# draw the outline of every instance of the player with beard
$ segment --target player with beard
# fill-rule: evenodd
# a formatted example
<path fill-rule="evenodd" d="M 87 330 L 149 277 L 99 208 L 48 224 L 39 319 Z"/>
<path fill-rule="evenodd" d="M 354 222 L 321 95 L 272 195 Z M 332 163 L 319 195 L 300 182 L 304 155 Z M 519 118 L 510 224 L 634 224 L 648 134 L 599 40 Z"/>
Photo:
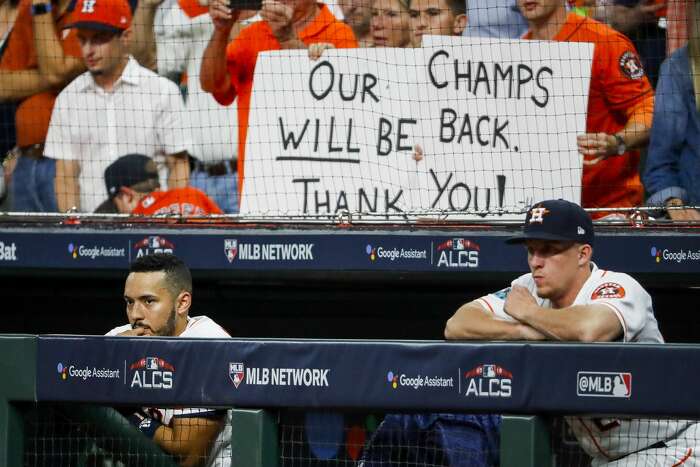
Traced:
<path fill-rule="evenodd" d="M 132 263 L 124 288 L 124 297 L 129 324 L 117 327 L 108 332 L 107 336 L 151 336 L 202 338 L 226 338 L 231 336 L 211 319 L 205 316 L 189 317 L 189 310 L 192 304 L 192 280 L 190 271 L 180 259 L 171 254 L 154 254 L 140 257 Z M 231 459 L 230 442 L 230 412 L 204 408 L 190 408 L 168 409 L 148 407 L 138 411 L 128 418 L 138 429 L 166 452 L 178 458 L 183 465 L 201 465 L 203 460 L 207 459 L 206 466 L 229 467 Z"/>

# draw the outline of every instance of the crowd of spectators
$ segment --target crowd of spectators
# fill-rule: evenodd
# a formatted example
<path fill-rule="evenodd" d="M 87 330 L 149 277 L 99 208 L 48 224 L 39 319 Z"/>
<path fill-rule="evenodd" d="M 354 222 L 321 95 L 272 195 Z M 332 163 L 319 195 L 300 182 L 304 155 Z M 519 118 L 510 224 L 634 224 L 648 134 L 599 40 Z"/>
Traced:
<path fill-rule="evenodd" d="M 583 159 L 582 205 L 589 208 L 632 208 L 646 204 L 661 207 L 698 205 L 698 167 L 694 141 L 699 130 L 697 108 L 691 105 L 700 81 L 693 77 L 699 54 L 693 41 L 666 60 L 666 2 L 658 0 L 545 0 L 527 3 L 514 0 L 343 0 L 326 5 L 314 0 L 285 1 L 173 0 L 2 0 L 0 7 L 0 152 L 3 156 L 0 210 L 20 212 L 93 212 L 105 198 L 104 169 L 126 154 L 142 154 L 153 159 L 160 172 L 160 186 L 171 190 L 189 186 L 209 196 L 224 213 L 238 213 L 244 177 L 245 148 L 254 70 L 258 51 L 307 48 L 313 59 L 330 47 L 419 47 L 424 34 L 596 42 L 586 132 L 576 140 Z M 669 209 L 672 219 L 697 219 L 697 210 Z M 554 8 L 559 12 L 543 29 L 536 15 Z M 114 68 L 109 74 L 101 69 L 108 65 Z M 115 24 L 121 13 L 126 22 Z"/>

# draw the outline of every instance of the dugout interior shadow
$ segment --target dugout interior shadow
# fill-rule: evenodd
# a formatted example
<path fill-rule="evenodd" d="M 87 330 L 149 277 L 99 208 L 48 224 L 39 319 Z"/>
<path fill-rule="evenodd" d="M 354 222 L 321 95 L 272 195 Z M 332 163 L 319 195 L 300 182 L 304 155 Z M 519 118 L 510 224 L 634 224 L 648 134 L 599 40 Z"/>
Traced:
<path fill-rule="evenodd" d="M 496 285 L 406 281 L 354 281 L 334 282 L 314 280 L 267 280 L 224 282 L 195 276 L 193 315 L 205 314 L 217 321 L 236 337 L 407 339 L 441 339 L 445 322 L 460 305 L 485 293 L 496 290 L 505 282 Z M 123 274 L 105 277 L 43 276 L 4 276 L 0 278 L 0 294 L 3 303 L 1 333 L 17 333 L 102 334 L 126 321 L 123 298 Z M 694 304 L 700 303 L 700 288 L 650 288 L 646 285 L 654 300 L 656 314 L 662 333 L 669 342 L 700 343 L 700 315 Z"/>

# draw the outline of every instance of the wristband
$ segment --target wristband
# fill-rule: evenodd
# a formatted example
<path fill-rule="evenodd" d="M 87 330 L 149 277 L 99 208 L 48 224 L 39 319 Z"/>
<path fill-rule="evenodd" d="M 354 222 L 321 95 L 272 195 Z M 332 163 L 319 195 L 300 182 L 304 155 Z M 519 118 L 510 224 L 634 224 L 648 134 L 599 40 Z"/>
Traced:
<path fill-rule="evenodd" d="M 153 439 L 158 428 L 164 424 L 152 418 L 143 415 L 139 413 L 136 413 L 128 418 L 129 422 L 133 425 L 140 431 L 149 439 Z"/>
<path fill-rule="evenodd" d="M 50 3 L 32 4 L 31 8 L 31 12 L 32 16 L 37 16 L 52 12 L 52 4 L 49 2 Z"/>

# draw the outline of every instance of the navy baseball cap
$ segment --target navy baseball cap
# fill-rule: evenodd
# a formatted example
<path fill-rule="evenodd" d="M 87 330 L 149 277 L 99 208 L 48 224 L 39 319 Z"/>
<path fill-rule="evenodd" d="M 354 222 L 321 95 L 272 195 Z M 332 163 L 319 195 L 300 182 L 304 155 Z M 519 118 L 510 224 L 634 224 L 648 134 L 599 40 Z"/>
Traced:
<path fill-rule="evenodd" d="M 571 241 L 583 244 L 594 245 L 594 233 L 592 220 L 586 211 L 577 204 L 561 199 L 557 200 L 547 200 L 534 204 L 527 213 L 522 233 L 507 240 L 506 243 L 522 243 L 529 239 L 561 241 Z"/>
<path fill-rule="evenodd" d="M 158 171 L 155 162 L 150 158 L 144 155 L 138 154 L 130 154 L 121 157 L 107 167 L 104 174 L 106 188 L 110 199 L 114 198 L 122 187 L 131 187 L 139 183 L 151 180 L 158 181 Z"/>

